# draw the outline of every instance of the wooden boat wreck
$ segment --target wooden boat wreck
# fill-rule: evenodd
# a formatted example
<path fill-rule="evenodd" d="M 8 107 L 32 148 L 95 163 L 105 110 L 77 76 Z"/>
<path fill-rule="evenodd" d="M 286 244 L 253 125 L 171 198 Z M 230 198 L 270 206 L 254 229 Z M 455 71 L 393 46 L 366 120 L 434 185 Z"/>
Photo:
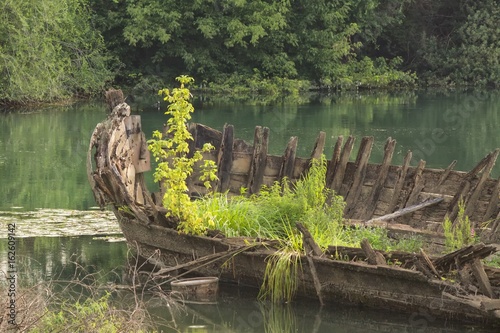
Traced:
<path fill-rule="evenodd" d="M 498 203 L 500 180 L 488 177 L 499 154 L 498 149 L 489 154 L 469 172 L 453 171 L 454 162 L 444 170 L 425 168 L 425 161 L 419 161 L 417 166 L 411 166 L 411 151 L 407 154 L 402 166 L 390 165 L 396 141 L 388 138 L 382 164 L 368 163 L 373 137 L 363 137 L 355 161 L 349 161 L 355 139 L 339 137 L 328 165 L 326 184 L 346 199 L 345 222 L 388 227 L 395 235 L 416 233 L 437 244 L 442 243 L 441 224 L 445 216 L 456 219 L 460 199 L 465 203 L 465 211 L 485 242 L 469 246 L 444 256 L 430 256 L 425 253 L 385 253 L 373 250 L 367 242 L 359 248 L 330 247 L 324 254 L 308 236 L 308 231 L 302 228 L 307 254 L 301 257 L 302 266 L 298 292 L 298 296 L 317 297 L 322 302 L 343 302 L 411 313 L 424 311 L 434 317 L 452 318 L 500 326 L 500 269 L 484 266 L 480 260 L 497 251 L 500 234 L 500 207 Z M 179 233 L 167 218 L 158 195 L 148 191 L 142 174 L 150 169 L 149 154 L 139 115 L 130 115 L 130 108 L 116 92 L 109 101 L 111 111 L 107 120 L 97 125 L 90 142 L 87 162 L 89 179 L 96 200 L 102 208 L 110 205 L 128 242 L 139 254 L 160 267 L 162 273 L 185 271 L 198 275 L 217 276 L 223 281 L 258 287 L 262 284 L 268 256 L 274 252 L 273 243 L 259 240 L 240 238 L 197 236 Z M 291 138 L 282 156 L 268 155 L 269 128 L 256 127 L 253 145 L 235 138 L 232 125 L 226 125 L 221 132 L 199 124 L 191 124 L 190 129 L 194 139 L 190 147 L 197 150 L 207 141 L 217 148 L 205 157 L 217 161 L 219 181 L 216 185 L 218 191 L 237 192 L 243 185 L 252 193 L 257 193 L 263 184 L 270 184 L 284 177 L 293 180 L 307 172 L 311 158 L 319 157 L 325 145 L 325 133 L 320 133 L 310 156 L 306 158 L 296 156 L 297 138 Z M 191 185 L 192 192 L 202 192 L 202 187 L 193 179 Z M 442 278 L 454 270 L 456 280 Z M 338 255 L 356 260 L 334 260 Z M 400 265 L 387 265 L 389 259 Z"/>

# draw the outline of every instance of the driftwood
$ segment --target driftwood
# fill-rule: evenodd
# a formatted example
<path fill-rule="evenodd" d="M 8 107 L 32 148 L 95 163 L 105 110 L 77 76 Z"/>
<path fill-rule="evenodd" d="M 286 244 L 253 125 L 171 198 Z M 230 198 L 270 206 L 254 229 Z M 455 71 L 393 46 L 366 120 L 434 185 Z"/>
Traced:
<path fill-rule="evenodd" d="M 444 200 L 443 198 L 436 198 L 428 200 L 427 200 L 421 203 L 401 209 L 393 213 L 384 215 L 376 218 L 371 219 L 365 222 L 366 225 L 369 225 L 376 221 L 385 221 L 409 214 L 421 209 L 438 204 Z"/>

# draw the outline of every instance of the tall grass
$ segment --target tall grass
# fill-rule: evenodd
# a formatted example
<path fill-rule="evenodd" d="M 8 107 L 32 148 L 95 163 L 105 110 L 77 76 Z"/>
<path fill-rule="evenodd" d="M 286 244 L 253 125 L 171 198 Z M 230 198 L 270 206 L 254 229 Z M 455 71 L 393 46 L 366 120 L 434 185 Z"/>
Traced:
<path fill-rule="evenodd" d="M 303 253 L 302 236 L 295 226 L 296 221 L 303 223 L 309 231 L 317 244 L 324 250 L 330 245 L 359 246 L 359 242 L 367 237 L 375 248 L 383 250 L 392 250 L 396 249 L 413 250 L 420 248 L 422 243 L 415 239 L 399 243 L 389 238 L 385 229 L 363 228 L 350 228 L 343 225 L 344 199 L 326 187 L 326 160 L 324 156 L 320 159 L 313 160 L 308 173 L 302 178 L 293 183 L 286 179 L 275 183 L 269 187 L 263 187 L 258 195 L 246 196 L 242 195 L 229 198 L 227 193 L 212 193 L 196 202 L 206 228 L 219 230 L 228 237 L 242 236 L 263 238 L 279 241 L 280 249 L 268 258 L 264 280 L 260 293 L 261 298 L 269 298 L 275 302 L 286 302 L 292 299 L 297 287 L 297 277 L 301 266 L 300 257 Z"/>

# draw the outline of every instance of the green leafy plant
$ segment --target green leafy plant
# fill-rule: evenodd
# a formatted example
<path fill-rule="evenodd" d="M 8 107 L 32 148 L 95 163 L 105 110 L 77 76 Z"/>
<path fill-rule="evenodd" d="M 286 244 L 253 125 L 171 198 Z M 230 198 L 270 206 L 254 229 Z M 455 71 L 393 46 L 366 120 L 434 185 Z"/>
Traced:
<path fill-rule="evenodd" d="M 459 203 L 459 210 L 456 222 L 454 224 L 447 215 L 443 223 L 443 227 L 445 236 L 445 246 L 447 251 L 451 252 L 455 250 L 463 247 L 470 244 L 474 243 L 475 239 L 475 234 L 474 230 L 471 225 L 469 218 L 465 213 L 465 206 L 462 200 Z"/>
<path fill-rule="evenodd" d="M 185 233 L 202 234 L 206 228 L 200 216 L 197 203 L 191 201 L 188 191 L 187 179 L 192 175 L 195 163 L 200 162 L 203 158 L 202 154 L 208 152 L 214 148 L 211 144 L 205 144 L 201 150 L 196 150 L 190 157 L 189 143 L 193 138 L 187 127 L 187 123 L 195 109 L 190 102 L 191 94 L 186 85 L 193 82 L 193 78 L 184 75 L 176 78 L 180 83 L 180 88 L 175 88 L 171 91 L 167 89 L 160 90 L 159 95 L 165 95 L 164 100 L 170 103 L 165 113 L 171 117 L 167 120 L 166 135 L 158 131 L 153 132 L 153 139 L 148 141 L 149 147 L 158 164 L 154 174 L 154 180 L 157 182 L 161 181 L 164 188 L 163 205 L 167 210 L 167 217 L 174 217 L 179 223 L 179 229 Z M 213 161 L 205 160 L 201 167 L 201 179 L 208 190 L 211 186 L 211 181 L 216 180 L 216 166 Z"/>

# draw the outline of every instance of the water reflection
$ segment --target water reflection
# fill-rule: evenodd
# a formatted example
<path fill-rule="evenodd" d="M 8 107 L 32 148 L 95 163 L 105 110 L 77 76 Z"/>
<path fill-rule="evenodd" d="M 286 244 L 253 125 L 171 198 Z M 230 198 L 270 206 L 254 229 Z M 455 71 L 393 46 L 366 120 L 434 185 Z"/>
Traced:
<path fill-rule="evenodd" d="M 299 135 L 298 156 L 308 156 L 312 149 L 319 130 L 327 132 L 326 155 L 331 155 L 336 138 L 340 135 L 357 137 L 356 151 L 362 135 L 373 135 L 375 139 L 371 162 L 381 162 L 385 139 L 390 136 L 398 141 L 393 163 L 400 164 L 408 149 L 412 149 L 415 158 L 412 165 L 416 165 L 419 157 L 425 159 L 428 167 L 443 168 L 449 165 L 452 160 L 458 160 L 455 170 L 469 170 L 491 151 L 500 146 L 500 137 L 496 134 L 500 121 L 500 93 L 464 93 L 440 94 L 424 93 L 372 94 L 364 93 L 351 95 L 308 96 L 299 101 L 285 101 L 271 105 L 249 101 L 219 100 L 206 97 L 195 102 L 196 111 L 192 120 L 220 129 L 227 123 L 234 124 L 236 136 L 251 141 L 256 124 L 271 128 L 270 151 L 275 154 L 282 154 L 290 137 Z M 60 208 L 86 210 L 95 205 L 86 176 L 86 154 L 90 136 L 96 124 L 105 118 L 105 106 L 100 102 L 48 108 L 27 113 L 0 113 L 0 206 L 0 210 L 9 210 L 17 206 L 27 210 L 39 208 Z M 141 115 L 146 136 L 150 137 L 153 130 L 161 129 L 165 119 L 162 111 L 158 111 L 156 104 L 158 96 L 138 99 L 132 105 L 133 112 Z M 495 177 L 500 175 L 500 164 L 492 171 Z M 157 186 L 152 183 L 150 175 L 150 187 Z"/>
<path fill-rule="evenodd" d="M 421 312 L 408 315 L 370 310 L 365 308 L 339 305 L 330 305 L 320 308 L 315 300 L 297 300 L 287 305 L 274 305 L 257 301 L 257 291 L 221 284 L 217 304 L 182 304 L 169 297 L 168 292 L 160 294 L 149 292 L 145 285 L 141 285 L 135 296 L 131 290 L 133 278 L 138 276 L 135 266 L 138 262 L 130 257 L 126 244 L 122 242 L 109 242 L 109 238 L 81 237 L 42 237 L 18 239 L 17 247 L 18 281 L 20 286 L 31 286 L 47 280 L 67 281 L 73 279 L 91 283 L 95 292 L 96 285 L 106 287 L 100 291 L 113 291 L 112 302 L 121 309 L 129 309 L 134 307 L 138 298 L 146 304 L 159 331 L 168 332 L 196 332 L 213 333 L 218 332 L 237 333 L 264 332 L 269 333 L 294 332 L 301 333 L 360 332 L 385 332 L 389 333 L 416 332 L 456 333 L 469 331 L 470 327 L 460 324 L 438 321 L 429 313 Z M 0 271 L 6 272 L 6 242 L 0 242 Z M 483 333 L 496 331 L 482 330 L 476 327 L 475 332 Z M 140 263 L 142 269 L 149 268 Z M 84 287 L 76 282 L 76 286 Z"/>
<path fill-rule="evenodd" d="M 378 332 L 395 333 L 408 332 L 455 333 L 468 331 L 471 327 L 459 324 L 455 325 L 437 320 L 429 314 L 421 313 L 411 315 L 383 312 L 357 307 L 339 305 L 320 307 L 317 303 L 310 300 L 300 300 L 288 305 L 275 305 L 265 302 L 256 301 L 255 294 L 250 290 L 222 285 L 221 294 L 217 305 L 187 304 L 181 306 L 173 304 L 166 308 L 164 306 L 150 309 L 155 316 L 163 317 L 168 324 L 160 328 L 165 332 L 241 333 L 254 332 L 277 333 L 289 332 L 308 333 L 353 332 L 359 333 L 370 332 Z M 475 328 L 475 332 L 495 332 L 491 330 Z"/>

